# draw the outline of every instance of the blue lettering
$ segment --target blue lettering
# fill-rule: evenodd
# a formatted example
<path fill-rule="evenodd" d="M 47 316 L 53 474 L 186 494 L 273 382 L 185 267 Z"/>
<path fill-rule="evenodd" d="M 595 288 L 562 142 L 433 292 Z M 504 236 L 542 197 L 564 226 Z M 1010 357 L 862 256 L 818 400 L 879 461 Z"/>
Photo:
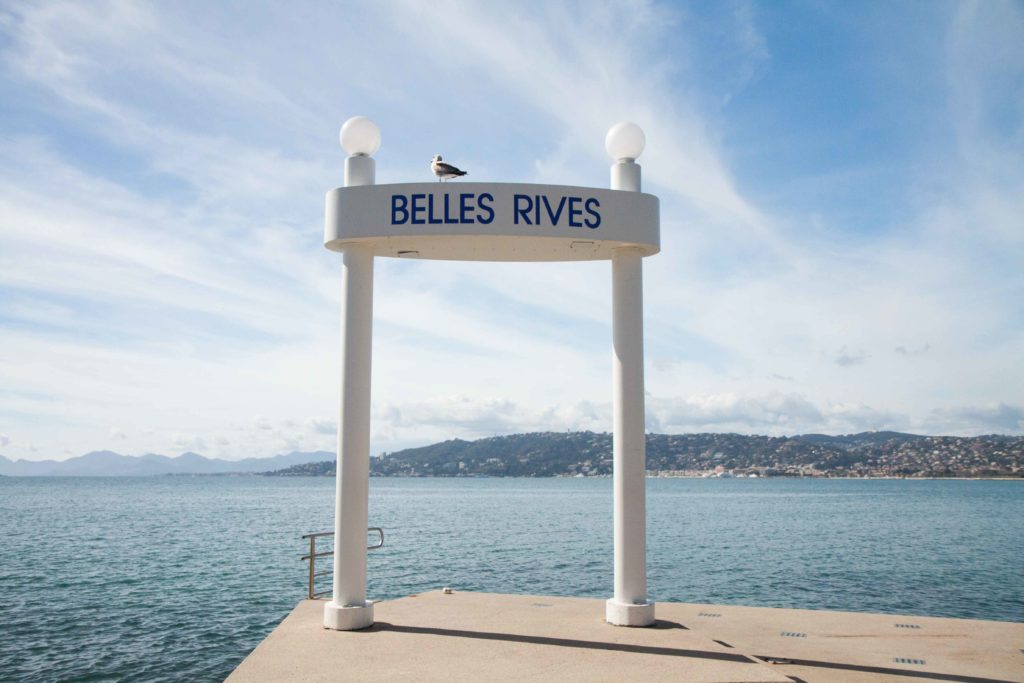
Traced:
<path fill-rule="evenodd" d="M 417 218 L 426 212 L 426 208 L 422 202 L 426 199 L 427 195 L 425 194 L 411 194 L 411 223 L 413 224 L 420 225 L 425 223 L 425 220 L 421 217 Z"/>
<path fill-rule="evenodd" d="M 489 205 L 494 199 L 490 193 L 481 193 L 477 199 L 477 205 L 478 211 L 483 211 L 487 212 L 487 219 L 483 218 L 478 212 L 477 216 L 477 222 L 484 224 L 489 224 L 493 222 L 495 214 L 493 208 Z M 485 205 L 485 199 L 487 203 Z"/>
<path fill-rule="evenodd" d="M 459 222 L 456 218 L 452 217 L 450 211 L 450 196 L 446 193 L 444 196 L 444 224 L 454 224 Z"/>
<path fill-rule="evenodd" d="M 561 197 L 557 206 L 557 211 L 553 212 L 550 204 L 546 196 L 542 196 L 542 199 L 552 226 L 557 226 L 558 223 L 566 202 L 566 197 Z"/>
<path fill-rule="evenodd" d="M 581 197 L 571 197 L 569 200 L 569 227 L 582 227 L 583 225 L 578 219 L 582 214 L 582 209 L 578 208 L 583 201 Z"/>
<path fill-rule="evenodd" d="M 427 220 L 429 224 L 439 224 L 442 222 L 440 218 L 435 218 L 434 213 L 434 200 L 435 198 L 433 194 L 428 195 L 428 218 Z M 447 195 L 445 195 L 445 199 L 447 200 Z"/>
<path fill-rule="evenodd" d="M 595 229 L 601 226 L 601 215 L 596 209 L 600 207 L 600 201 L 596 198 L 588 198 L 585 203 L 585 208 L 587 212 L 593 218 L 588 218 L 585 222 L 585 224 L 588 228 Z"/>
<path fill-rule="evenodd" d="M 392 195 L 392 200 L 391 221 L 392 225 L 401 225 L 406 223 L 409 218 L 409 213 L 407 208 L 408 204 L 408 199 L 403 195 Z"/>
<path fill-rule="evenodd" d="M 473 209 L 471 201 L 474 195 L 470 193 L 461 193 L 459 197 L 460 202 L 459 207 L 459 223 L 466 224 L 471 224 L 475 222 L 470 213 Z"/>
<path fill-rule="evenodd" d="M 526 195 L 516 194 L 514 197 L 514 224 L 519 225 L 521 216 L 524 223 L 528 225 L 533 225 L 528 214 L 533 207 L 533 202 L 532 198 Z M 521 202 L 525 203 L 525 207 L 521 208 L 520 205 Z"/>

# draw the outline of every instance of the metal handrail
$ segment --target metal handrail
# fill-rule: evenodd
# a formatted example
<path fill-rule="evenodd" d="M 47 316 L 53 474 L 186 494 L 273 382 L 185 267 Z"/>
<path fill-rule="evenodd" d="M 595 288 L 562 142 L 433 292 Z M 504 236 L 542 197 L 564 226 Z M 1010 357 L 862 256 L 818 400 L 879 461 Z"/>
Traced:
<path fill-rule="evenodd" d="M 332 574 L 334 570 L 316 571 L 316 558 L 334 556 L 334 549 L 328 551 L 316 552 L 316 540 L 321 537 L 334 536 L 336 532 L 330 531 L 325 532 L 317 532 L 303 535 L 302 539 L 308 539 L 310 545 L 309 554 L 300 556 L 302 561 L 309 561 L 308 594 L 310 600 L 331 593 L 331 590 L 315 591 L 315 577 Z M 375 550 L 384 546 L 384 533 L 381 527 L 369 527 L 366 531 L 379 533 L 379 541 L 374 545 L 368 545 L 366 550 Z"/>

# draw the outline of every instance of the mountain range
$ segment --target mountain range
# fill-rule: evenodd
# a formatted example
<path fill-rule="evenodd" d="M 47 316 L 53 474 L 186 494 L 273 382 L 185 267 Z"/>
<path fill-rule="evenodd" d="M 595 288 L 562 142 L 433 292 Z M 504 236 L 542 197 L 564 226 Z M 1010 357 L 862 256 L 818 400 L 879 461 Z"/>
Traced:
<path fill-rule="evenodd" d="M 137 456 L 122 455 L 111 451 L 96 451 L 62 461 L 50 460 L 36 461 L 12 460 L 0 455 L 0 476 L 146 476 L 176 474 L 226 474 L 264 472 L 334 458 L 334 454 L 325 451 L 311 452 L 295 452 L 262 458 L 248 458 L 240 460 L 225 460 L 206 457 L 191 451 L 174 457 L 156 454 Z"/>
<path fill-rule="evenodd" d="M 928 436 L 894 432 L 867 432 L 837 436 L 815 434 L 781 437 L 719 433 L 681 434 L 646 434 L 646 465 L 650 473 L 697 473 L 717 470 L 751 472 L 772 476 L 908 476 L 1024 477 L 1024 436 L 991 435 L 974 437 Z M 455 439 L 370 458 L 371 475 L 378 476 L 600 476 L 612 473 L 612 436 L 607 433 L 581 432 L 545 432 L 492 437 L 469 441 Z M 281 476 L 334 476 L 335 454 L 327 451 L 295 452 L 271 457 L 221 460 L 190 452 L 174 457 L 155 454 L 129 456 L 107 451 L 97 451 L 63 461 L 12 461 L 0 455 L 0 476 L 144 476 L 161 475 L 265 473 Z"/>

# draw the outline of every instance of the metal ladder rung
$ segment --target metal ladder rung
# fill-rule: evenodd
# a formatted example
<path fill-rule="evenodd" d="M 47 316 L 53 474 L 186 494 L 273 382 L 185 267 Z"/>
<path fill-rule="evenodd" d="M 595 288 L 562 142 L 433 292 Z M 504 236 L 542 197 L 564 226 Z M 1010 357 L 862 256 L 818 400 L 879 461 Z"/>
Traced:
<path fill-rule="evenodd" d="M 320 557 L 331 556 L 335 553 L 332 551 L 323 551 L 325 552 L 316 553 L 313 557 Z M 303 555 L 300 559 L 304 561 L 309 560 L 310 556 L 308 555 Z"/>
<path fill-rule="evenodd" d="M 309 561 L 308 592 L 308 598 L 313 599 L 325 595 L 330 594 L 333 590 L 316 591 L 314 586 L 316 577 L 332 574 L 334 569 L 319 572 L 315 571 L 316 558 L 331 557 L 335 554 L 335 550 L 316 552 L 316 539 L 321 537 L 334 536 L 334 532 L 320 532 L 305 535 L 301 538 L 309 540 L 310 548 L 309 554 L 301 556 L 301 561 Z M 384 546 L 384 530 L 379 527 L 369 527 L 366 532 L 376 532 L 380 537 L 375 545 L 367 545 L 367 551 L 379 549 Z"/>

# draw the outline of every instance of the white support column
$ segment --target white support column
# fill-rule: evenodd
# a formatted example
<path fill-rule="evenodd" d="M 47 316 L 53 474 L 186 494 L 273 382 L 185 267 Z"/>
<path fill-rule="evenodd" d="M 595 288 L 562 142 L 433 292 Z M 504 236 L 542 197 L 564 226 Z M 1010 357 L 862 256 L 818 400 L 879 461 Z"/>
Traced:
<path fill-rule="evenodd" d="M 335 534 L 333 572 L 333 598 L 324 607 L 324 627 L 337 630 L 354 630 L 369 627 L 374 623 L 373 603 L 366 599 L 371 367 L 372 354 L 373 254 L 371 247 L 350 245 L 343 251 L 342 288 L 341 400 L 339 414 L 336 483 Z M 345 175 L 346 185 L 369 185 L 374 183 L 374 162 L 369 156 L 353 155 L 346 160 Z"/>
<path fill-rule="evenodd" d="M 621 248 L 614 251 L 612 259 L 613 321 L 613 400 L 614 422 L 613 431 L 614 547 L 614 596 L 606 602 L 606 621 L 617 626 L 648 626 L 655 622 L 655 605 L 647 600 L 646 569 L 645 454 L 642 255 L 638 248 Z M 631 159 L 621 159 L 612 166 L 612 189 L 640 191 L 640 167 Z"/>

